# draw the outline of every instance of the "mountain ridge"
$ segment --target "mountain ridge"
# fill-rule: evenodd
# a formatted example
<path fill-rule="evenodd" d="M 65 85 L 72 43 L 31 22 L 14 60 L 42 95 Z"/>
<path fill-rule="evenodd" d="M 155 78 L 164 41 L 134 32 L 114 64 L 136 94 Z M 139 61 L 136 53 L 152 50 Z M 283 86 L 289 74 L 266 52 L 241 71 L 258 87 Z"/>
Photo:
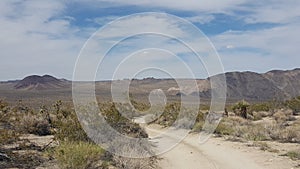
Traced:
<path fill-rule="evenodd" d="M 262 101 L 260 100 L 286 99 L 298 96 L 300 96 L 300 67 L 292 70 L 272 70 L 265 73 L 258 73 L 249 71 L 239 72 L 238 71 L 225 73 L 225 77 L 227 85 L 227 99 L 239 100 L 241 99 Z M 142 96 L 154 89 L 161 89 L 168 95 L 174 97 L 179 97 L 183 95 L 199 96 L 202 98 L 210 98 L 212 89 L 210 82 L 211 78 L 217 77 L 222 75 L 217 75 L 204 79 L 196 79 L 199 90 L 186 86 L 180 91 L 175 79 L 157 79 L 153 78 L 135 79 L 131 81 L 130 87 L 132 91 Z M 41 76 L 37 75 L 31 75 L 33 76 L 28 76 L 21 80 L 6 82 L 10 84 L 1 83 L 4 89 L 8 86 L 13 86 L 13 90 L 43 91 L 44 90 L 65 90 L 71 91 L 71 86 L 72 82 L 64 79 L 59 79 L 49 75 L 45 75 Z M 110 89 L 111 81 L 96 81 L 96 92 L 103 93 L 110 93 Z M 81 84 L 84 86 L 90 82 L 87 82 Z M 129 80 L 120 80 L 121 83 Z M 183 81 L 188 79 L 179 79 Z"/>

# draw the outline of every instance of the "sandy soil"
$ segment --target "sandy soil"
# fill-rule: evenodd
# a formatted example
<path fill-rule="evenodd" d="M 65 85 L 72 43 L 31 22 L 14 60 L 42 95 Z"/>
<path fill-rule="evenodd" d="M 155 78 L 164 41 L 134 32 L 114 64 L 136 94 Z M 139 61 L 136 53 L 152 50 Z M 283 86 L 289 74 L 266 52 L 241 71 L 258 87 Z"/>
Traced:
<path fill-rule="evenodd" d="M 246 143 L 226 141 L 224 138 L 217 138 L 213 137 L 209 139 L 206 143 L 202 144 L 199 143 L 198 140 L 199 135 L 195 134 L 189 134 L 183 141 L 174 148 L 160 156 L 162 159 L 158 165 L 163 169 L 294 169 L 299 168 L 299 162 L 291 160 L 287 157 L 283 156 L 279 156 L 279 153 L 275 153 L 266 151 L 259 150 L 258 148 L 247 146 Z M 145 128 L 151 137 L 155 136 L 164 130 L 156 126 L 149 126 Z"/>

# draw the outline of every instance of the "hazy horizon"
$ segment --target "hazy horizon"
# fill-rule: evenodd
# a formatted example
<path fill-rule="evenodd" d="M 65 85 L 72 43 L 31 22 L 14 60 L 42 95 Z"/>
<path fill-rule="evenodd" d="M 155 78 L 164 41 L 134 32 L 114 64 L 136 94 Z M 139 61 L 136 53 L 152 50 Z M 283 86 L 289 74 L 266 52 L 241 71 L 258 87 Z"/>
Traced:
<path fill-rule="evenodd" d="M 72 78 L 70 79 L 63 77 L 59 77 L 50 73 L 45 73 L 47 74 L 31 74 L 27 75 L 22 78 L 10 79 L 4 80 L 0 80 L 0 82 L 5 82 L 12 81 L 21 80 L 27 77 L 36 75 L 38 76 L 42 76 L 49 75 L 58 79 L 62 79 L 70 81 L 72 81 Z M 300 69 L 300 67 L 294 67 L 296 68 L 288 69 L 273 69 L 263 72 L 256 72 L 247 70 L 241 71 L 231 71 L 225 72 L 223 73 L 238 72 L 252 72 L 261 74 L 266 73 L 268 72 L 277 70 L 282 71 L 288 71 L 298 69 Z M 156 79 L 160 79 L 164 80 L 175 79 L 173 78 L 163 77 L 159 77 L 147 76 L 149 77 L 144 77 L 132 78 L 136 80 L 149 79 L 153 78 Z M 94 81 L 98 82 L 97 81 L 101 82 L 102 81 L 112 81 L 112 79 L 97 79 Z M 195 78 L 199 80 L 208 78 L 209 77 L 206 77 L 202 78 Z M 117 80 L 127 80 L 130 78 L 125 78 L 123 79 L 114 79 Z M 181 77 L 179 78 L 175 78 L 178 79 L 190 79 L 188 78 Z"/>

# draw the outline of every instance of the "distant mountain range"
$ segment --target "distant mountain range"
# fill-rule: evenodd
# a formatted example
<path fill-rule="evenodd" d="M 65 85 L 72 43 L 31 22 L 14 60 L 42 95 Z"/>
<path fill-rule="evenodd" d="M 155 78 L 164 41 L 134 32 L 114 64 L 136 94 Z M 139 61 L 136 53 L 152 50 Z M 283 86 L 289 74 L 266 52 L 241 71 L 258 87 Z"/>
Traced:
<path fill-rule="evenodd" d="M 252 72 L 231 72 L 225 74 L 227 83 L 227 98 L 259 100 L 284 99 L 299 96 L 300 94 L 300 69 L 295 69 L 293 70 L 289 70 L 285 71 L 281 70 L 276 70 L 270 71 L 266 73 L 260 74 Z"/>
<path fill-rule="evenodd" d="M 287 99 L 293 97 L 300 96 L 300 69 L 296 69 L 292 70 L 275 70 L 260 74 L 253 72 L 231 72 L 225 73 L 227 84 L 227 98 L 233 100 L 238 100 L 243 99 L 257 101 L 262 101 L 276 99 Z M 197 80 L 198 87 L 200 92 L 193 88 L 185 87 L 183 91 L 180 91 L 175 80 L 169 79 L 161 79 L 148 78 L 140 80 L 133 80 L 131 83 L 131 88 L 134 94 L 145 95 L 154 89 L 161 89 L 165 92 L 167 96 L 177 97 L 183 95 L 191 95 L 198 96 L 209 99 L 211 95 L 210 78 Z M 52 76 L 48 75 L 41 76 L 33 75 L 20 80 L 5 82 L 0 82 L 0 89 L 5 90 L 6 88 L 9 90 L 35 91 L 54 90 L 67 90 L 71 96 L 70 90 L 72 82 L 64 79 L 58 79 Z M 96 82 L 96 93 L 110 93 L 110 86 L 111 82 L 103 82 Z"/>

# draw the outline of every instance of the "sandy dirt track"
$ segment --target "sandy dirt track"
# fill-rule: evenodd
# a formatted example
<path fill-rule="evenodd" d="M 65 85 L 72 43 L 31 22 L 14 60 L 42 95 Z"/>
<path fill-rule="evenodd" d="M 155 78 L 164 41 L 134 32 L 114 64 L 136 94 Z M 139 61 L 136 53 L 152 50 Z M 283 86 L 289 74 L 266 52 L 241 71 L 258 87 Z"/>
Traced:
<path fill-rule="evenodd" d="M 247 147 L 245 143 L 233 142 L 227 141 L 222 138 L 210 138 L 205 144 L 200 144 L 198 140 L 199 135 L 195 134 L 189 134 L 181 143 L 171 150 L 159 156 L 163 160 L 160 160 L 159 165 L 162 169 L 293 169 L 300 168 L 296 161 L 291 161 L 288 157 L 280 156 L 278 154 L 270 152 L 260 150 L 253 147 Z M 164 131 L 157 127 L 150 126 L 152 127 L 146 127 L 147 132 L 149 133 L 150 137 L 152 137 Z"/>

